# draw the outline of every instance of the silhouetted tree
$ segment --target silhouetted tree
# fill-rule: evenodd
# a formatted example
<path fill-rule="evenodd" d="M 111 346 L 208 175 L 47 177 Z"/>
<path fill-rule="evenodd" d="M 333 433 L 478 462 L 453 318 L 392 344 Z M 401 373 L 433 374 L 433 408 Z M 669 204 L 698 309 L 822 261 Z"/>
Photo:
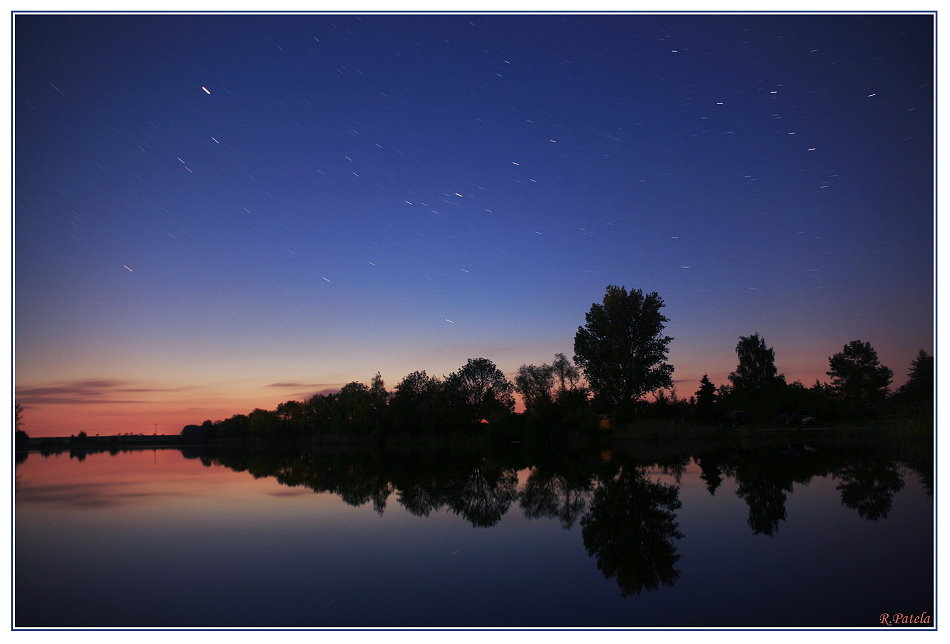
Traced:
<path fill-rule="evenodd" d="M 699 388 L 695 394 L 695 401 L 696 415 L 699 420 L 706 421 L 712 420 L 715 412 L 716 397 L 716 386 L 708 379 L 708 375 L 704 374 L 700 382 Z"/>
<path fill-rule="evenodd" d="M 563 353 L 555 353 L 555 359 L 551 365 L 555 377 L 558 382 L 558 393 L 569 390 L 574 390 L 580 378 L 580 372 Z"/>
<path fill-rule="evenodd" d="M 723 406 L 728 406 L 734 409 L 744 409 L 760 420 L 771 417 L 777 410 L 785 384 L 784 376 L 776 373 L 774 349 L 766 346 L 764 339 L 757 334 L 740 337 L 736 349 L 739 362 L 736 370 L 729 374 L 728 378 L 732 384 L 731 390 L 724 391 L 720 388 L 720 400 Z"/>
<path fill-rule="evenodd" d="M 373 419 L 374 406 L 376 399 L 367 386 L 359 382 L 352 382 L 345 385 L 336 396 L 334 407 L 333 425 L 336 431 L 353 431 L 360 432 L 369 430 Z"/>
<path fill-rule="evenodd" d="M 485 358 L 468 359 L 466 364 L 448 377 L 447 384 L 458 393 L 471 413 L 471 418 L 477 422 L 483 419 L 497 419 L 512 411 L 515 404 L 512 394 L 513 386 L 493 362 Z"/>
<path fill-rule="evenodd" d="M 265 437 L 273 437 L 278 434 L 279 420 L 277 412 L 255 408 L 248 416 L 248 423 L 249 433 L 254 436 Z"/>
<path fill-rule="evenodd" d="M 578 328 L 574 342 L 575 362 L 583 369 L 587 382 L 595 394 L 615 405 L 625 405 L 637 401 L 646 394 L 672 385 L 673 366 L 665 362 L 672 337 L 661 335 L 668 319 L 659 312 L 665 303 L 656 292 L 644 296 L 641 290 L 631 290 L 628 295 L 625 287 L 607 286 L 602 305 L 594 303 L 585 317 L 587 324 Z"/>
<path fill-rule="evenodd" d="M 736 347 L 736 351 L 739 361 L 736 371 L 730 373 L 728 377 L 732 385 L 734 394 L 743 396 L 758 395 L 770 391 L 780 382 L 784 382 L 784 377 L 777 374 L 774 349 L 766 346 L 764 339 L 757 334 L 740 337 Z"/>
<path fill-rule="evenodd" d="M 891 419 L 904 432 L 915 432 L 921 434 L 932 434 L 935 427 L 934 357 L 921 349 L 916 358 L 912 361 L 907 380 L 887 402 L 887 409 Z"/>
<path fill-rule="evenodd" d="M 373 398 L 373 408 L 375 413 L 381 414 L 389 401 L 390 395 L 386 390 L 381 375 L 378 371 L 372 379 L 369 391 Z"/>
<path fill-rule="evenodd" d="M 305 425 L 309 433 L 319 434 L 331 431 L 333 426 L 335 395 L 330 395 L 315 394 L 304 402 L 304 411 Z"/>
<path fill-rule="evenodd" d="M 921 349 L 916 358 L 912 361 L 910 370 L 908 374 L 909 380 L 899 388 L 899 393 L 915 400 L 932 400 L 934 389 L 934 357 Z"/>
<path fill-rule="evenodd" d="M 215 435 L 226 438 L 244 437 L 249 435 L 249 420 L 247 415 L 241 414 L 236 414 L 229 418 L 219 421 L 215 425 Z"/>
<path fill-rule="evenodd" d="M 432 405 L 440 385 L 437 379 L 427 375 L 425 371 L 416 371 L 407 375 L 396 386 L 390 403 L 394 421 L 401 430 L 413 432 L 425 423 L 430 414 Z"/>
<path fill-rule="evenodd" d="M 555 375 L 554 368 L 546 363 L 541 365 L 522 365 L 519 369 L 514 381 L 515 390 L 522 396 L 527 412 L 531 413 L 550 406 L 553 402 L 552 391 L 555 381 Z"/>
<path fill-rule="evenodd" d="M 866 402 L 882 401 L 886 395 L 893 373 L 890 369 L 880 364 L 877 354 L 870 343 L 854 340 L 844 346 L 843 350 L 829 358 L 830 369 L 826 374 L 831 377 L 831 387 L 844 398 Z"/>
<path fill-rule="evenodd" d="M 683 536 L 678 529 L 675 511 L 681 507 L 678 487 L 648 480 L 639 468 L 625 466 L 617 478 L 605 481 L 594 493 L 589 512 L 581 520 L 583 542 L 589 554 L 596 557 L 599 570 L 608 578 L 615 578 L 625 596 L 656 590 L 662 585 L 672 586 L 680 575 L 674 566 L 680 557 L 677 553 L 675 541 Z"/>
<path fill-rule="evenodd" d="M 15 450 L 21 450 L 28 449 L 29 445 L 29 437 L 27 433 L 21 429 L 22 423 L 23 408 L 19 403 L 15 403 Z"/>
<path fill-rule="evenodd" d="M 304 403 L 299 401 L 286 401 L 278 405 L 276 409 L 276 416 L 289 433 L 294 434 L 303 433 L 307 427 L 307 420 L 306 407 Z"/>

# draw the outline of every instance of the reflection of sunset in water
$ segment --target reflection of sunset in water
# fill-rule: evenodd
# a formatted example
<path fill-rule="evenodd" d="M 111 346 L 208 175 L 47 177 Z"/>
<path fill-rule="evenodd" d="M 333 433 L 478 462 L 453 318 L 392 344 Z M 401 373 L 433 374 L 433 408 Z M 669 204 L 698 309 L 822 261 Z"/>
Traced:
<path fill-rule="evenodd" d="M 706 443 L 699 451 L 644 442 L 639 457 L 615 448 L 607 461 L 602 451 L 529 455 L 514 449 L 486 453 L 358 450 L 298 451 L 174 449 L 87 453 L 83 459 L 32 453 L 16 468 L 16 596 L 18 625 L 487 625 L 751 625 L 864 625 L 866 604 L 911 601 L 932 609 L 932 479 L 927 447 L 906 442 L 896 451 L 776 445 L 742 449 Z M 867 564 L 889 550 L 903 553 L 902 566 L 876 567 Z"/>

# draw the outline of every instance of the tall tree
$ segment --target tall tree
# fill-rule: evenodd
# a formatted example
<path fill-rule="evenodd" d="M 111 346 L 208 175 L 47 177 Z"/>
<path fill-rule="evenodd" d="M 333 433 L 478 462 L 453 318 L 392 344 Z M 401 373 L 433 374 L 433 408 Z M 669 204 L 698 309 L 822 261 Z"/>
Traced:
<path fill-rule="evenodd" d="M 461 395 L 476 422 L 491 416 L 497 417 L 513 410 L 515 403 L 512 393 L 513 387 L 511 383 L 492 361 L 485 358 L 468 359 L 467 364 L 448 377 L 447 384 Z"/>
<path fill-rule="evenodd" d="M 752 335 L 740 337 L 736 347 L 736 351 L 739 361 L 736 371 L 730 373 L 728 377 L 733 386 L 733 393 L 739 396 L 757 395 L 769 392 L 778 384 L 784 382 L 784 376 L 777 375 L 774 348 L 767 347 L 764 339 L 756 333 Z"/>
<path fill-rule="evenodd" d="M 858 340 L 853 340 L 844 346 L 843 350 L 829 358 L 830 370 L 826 373 L 831 379 L 831 384 L 834 390 L 846 398 L 864 401 L 882 400 L 894 374 L 890 369 L 880 364 L 877 353 L 869 343 Z"/>
<path fill-rule="evenodd" d="M 696 408 L 697 416 L 703 420 L 708 420 L 712 418 L 713 411 L 716 401 L 716 386 L 708 379 L 708 374 L 704 374 L 700 382 L 700 388 L 695 392 L 696 402 Z"/>
<path fill-rule="evenodd" d="M 522 365 L 514 379 L 515 390 L 522 396 L 526 409 L 529 413 L 549 405 L 553 402 L 552 390 L 555 382 L 555 375 L 554 368 L 546 363 L 541 365 Z"/>
<path fill-rule="evenodd" d="M 645 295 L 639 289 L 628 292 L 625 287 L 607 286 L 602 305 L 594 303 L 586 316 L 586 324 L 578 328 L 574 343 L 575 361 L 583 370 L 590 387 L 595 394 L 617 405 L 639 400 L 647 393 L 671 386 L 673 367 L 666 362 L 671 337 L 662 335 L 667 319 L 660 311 L 665 304 L 656 292 Z"/>
<path fill-rule="evenodd" d="M 379 371 L 372 378 L 369 392 L 372 398 L 372 413 L 378 423 L 385 412 L 391 395 L 385 388 L 384 382 Z"/>

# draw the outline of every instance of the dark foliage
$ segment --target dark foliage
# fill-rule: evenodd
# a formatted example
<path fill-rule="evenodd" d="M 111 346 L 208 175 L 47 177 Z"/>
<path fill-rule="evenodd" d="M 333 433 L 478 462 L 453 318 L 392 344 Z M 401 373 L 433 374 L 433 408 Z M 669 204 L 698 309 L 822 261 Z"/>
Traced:
<path fill-rule="evenodd" d="M 639 400 L 648 393 L 672 386 L 673 367 L 666 362 L 671 337 L 661 335 L 668 319 L 659 312 L 665 304 L 656 292 L 646 295 L 640 290 L 627 291 L 624 287 L 608 286 L 601 305 L 594 302 L 586 316 L 586 324 L 578 328 L 574 342 L 575 361 L 582 369 L 589 385 L 596 397 L 606 400 L 611 406 L 628 405 Z"/>
<path fill-rule="evenodd" d="M 893 373 L 890 369 L 880 364 L 877 354 L 870 343 L 854 340 L 844 346 L 842 351 L 829 357 L 829 370 L 827 374 L 831 379 L 831 388 L 844 399 L 864 403 L 880 402 L 885 398 Z"/>

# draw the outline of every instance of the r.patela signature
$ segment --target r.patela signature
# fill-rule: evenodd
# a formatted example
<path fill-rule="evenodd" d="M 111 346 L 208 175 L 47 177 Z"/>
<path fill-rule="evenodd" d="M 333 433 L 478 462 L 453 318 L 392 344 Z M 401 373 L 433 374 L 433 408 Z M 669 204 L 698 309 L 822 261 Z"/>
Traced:
<path fill-rule="evenodd" d="M 880 616 L 880 622 L 882 625 L 891 626 L 905 624 L 931 624 L 931 616 L 925 611 L 919 614 L 889 613 L 882 613 Z"/>

